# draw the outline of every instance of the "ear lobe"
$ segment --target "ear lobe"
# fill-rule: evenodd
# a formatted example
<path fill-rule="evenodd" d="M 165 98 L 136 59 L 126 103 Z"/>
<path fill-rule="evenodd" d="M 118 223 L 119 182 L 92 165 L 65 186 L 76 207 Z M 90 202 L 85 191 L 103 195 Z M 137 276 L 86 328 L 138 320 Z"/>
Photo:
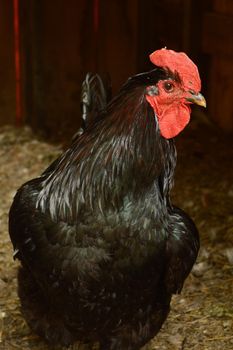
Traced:
<path fill-rule="evenodd" d="M 159 90 L 157 86 L 153 85 L 148 87 L 147 86 L 146 93 L 147 91 L 147 95 L 151 96 L 155 96 L 159 95 Z"/>

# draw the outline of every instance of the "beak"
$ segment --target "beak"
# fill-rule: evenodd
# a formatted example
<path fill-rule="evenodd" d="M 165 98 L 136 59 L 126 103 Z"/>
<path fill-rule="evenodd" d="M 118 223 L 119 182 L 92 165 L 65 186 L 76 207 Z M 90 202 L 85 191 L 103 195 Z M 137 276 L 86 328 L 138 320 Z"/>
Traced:
<path fill-rule="evenodd" d="M 196 94 L 192 91 L 189 91 L 190 95 L 185 99 L 190 102 L 206 108 L 206 101 L 204 97 L 201 93 Z"/>

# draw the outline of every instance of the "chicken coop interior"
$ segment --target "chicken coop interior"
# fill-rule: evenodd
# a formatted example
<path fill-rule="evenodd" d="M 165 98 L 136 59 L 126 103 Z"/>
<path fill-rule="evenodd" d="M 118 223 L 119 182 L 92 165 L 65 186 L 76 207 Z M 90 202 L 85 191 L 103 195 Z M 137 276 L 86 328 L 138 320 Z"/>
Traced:
<path fill-rule="evenodd" d="M 194 220 L 200 235 L 200 248 L 197 260 L 185 283 L 181 294 L 173 296 L 170 313 L 160 332 L 144 348 L 150 350 L 213 350 L 233 348 L 233 169 L 233 0 L 149 0 L 145 1 L 137 0 L 114 1 L 100 0 L 49 0 L 0 0 L 0 203 L 0 349 L 48 350 L 52 348 L 30 330 L 22 315 L 17 292 L 17 272 L 20 262 L 13 259 L 13 250 L 8 231 L 8 213 L 16 191 L 23 183 L 39 176 L 70 144 L 81 125 L 81 88 L 87 72 L 99 73 L 110 77 L 113 97 L 117 94 L 120 88 L 130 76 L 153 69 L 149 56 L 153 51 L 165 48 L 186 53 L 198 67 L 202 83 L 201 92 L 207 101 L 207 108 L 193 106 L 189 125 L 175 139 L 178 157 L 171 197 L 173 203 L 184 210 Z"/>

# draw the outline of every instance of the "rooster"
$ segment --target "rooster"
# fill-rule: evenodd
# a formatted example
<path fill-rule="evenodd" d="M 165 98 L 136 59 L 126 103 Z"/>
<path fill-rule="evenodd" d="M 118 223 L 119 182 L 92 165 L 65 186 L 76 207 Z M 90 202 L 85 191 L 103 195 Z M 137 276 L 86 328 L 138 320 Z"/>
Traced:
<path fill-rule="evenodd" d="M 31 329 L 51 344 L 68 346 L 76 341 L 93 343 L 99 342 L 101 350 L 138 350 L 157 334 L 168 315 L 172 294 L 179 293 L 196 259 L 199 248 L 199 235 L 194 223 L 182 210 L 172 205 L 169 196 L 176 163 L 176 153 L 173 138 L 179 134 L 189 122 L 191 102 L 205 107 L 205 98 L 200 94 L 201 84 L 197 66 L 183 53 L 178 53 L 172 50 L 162 49 L 151 53 L 150 58 L 154 66 L 153 70 L 133 76 L 123 86 L 117 96 L 108 103 L 100 103 L 101 108 L 97 108 L 93 119 L 74 139 L 70 147 L 40 176 L 24 184 L 17 192 L 10 210 L 9 219 L 9 231 L 16 255 L 22 264 L 18 274 L 18 292 L 24 316 Z"/>

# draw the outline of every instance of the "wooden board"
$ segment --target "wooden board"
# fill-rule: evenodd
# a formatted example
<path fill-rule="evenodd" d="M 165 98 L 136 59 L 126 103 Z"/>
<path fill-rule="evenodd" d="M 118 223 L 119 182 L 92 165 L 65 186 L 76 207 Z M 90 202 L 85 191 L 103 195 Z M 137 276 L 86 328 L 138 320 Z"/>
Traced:
<path fill-rule="evenodd" d="M 232 0 L 213 0 L 213 12 L 205 14 L 203 25 L 203 51 L 210 55 L 211 60 L 210 65 L 210 75 L 208 93 L 208 105 L 210 116 L 218 126 L 227 132 L 233 132 L 233 100 L 232 96 L 233 86 L 233 4 Z"/>
<path fill-rule="evenodd" d="M 218 12 L 219 13 L 232 14 L 233 16 L 233 1 L 231 0 L 212 0 L 213 2 L 213 10 Z"/>
<path fill-rule="evenodd" d="M 224 55 L 233 56 L 233 15 L 213 13 L 208 13 L 204 15 L 203 30 L 203 48 L 205 52 L 210 54 L 217 55 Z"/>
<path fill-rule="evenodd" d="M 14 122 L 15 116 L 15 76 L 14 53 L 14 42 L 13 21 L 12 23 L 13 16 L 13 12 L 12 1 L 1 1 L 0 4 L 0 125 Z"/>
<path fill-rule="evenodd" d="M 233 88 L 233 67 L 232 60 L 222 57 L 218 57 L 213 56 L 211 66 L 210 84 L 209 95 L 209 110 L 211 118 L 215 121 L 217 125 L 228 133 L 233 131 L 233 94 L 232 96 Z"/>

